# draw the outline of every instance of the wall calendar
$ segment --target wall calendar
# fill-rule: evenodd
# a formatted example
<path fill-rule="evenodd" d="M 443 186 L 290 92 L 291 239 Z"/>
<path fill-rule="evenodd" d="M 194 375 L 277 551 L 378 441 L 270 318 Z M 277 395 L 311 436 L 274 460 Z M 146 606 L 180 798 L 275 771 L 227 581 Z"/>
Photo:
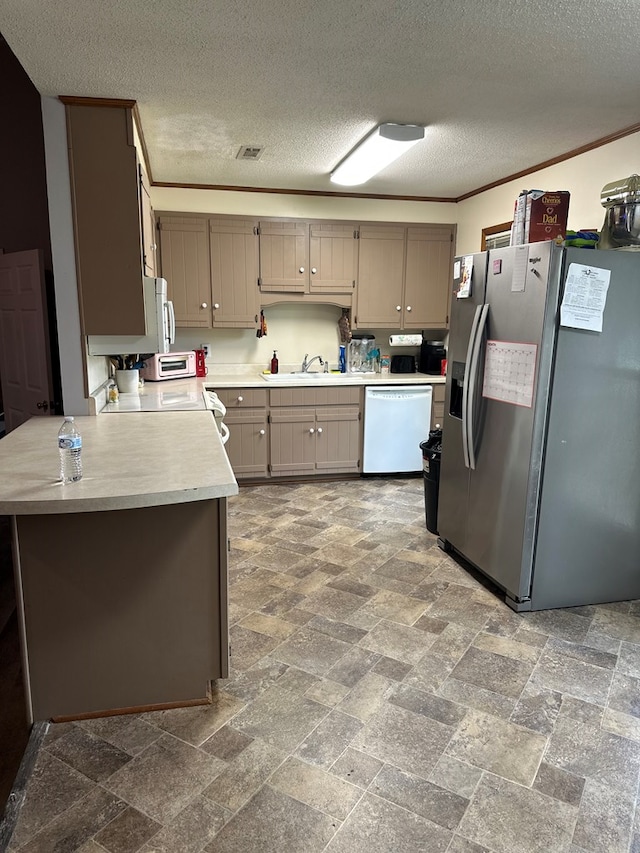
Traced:
<path fill-rule="evenodd" d="M 533 403 L 537 350 L 537 344 L 487 340 L 482 395 L 487 398 L 525 407 L 531 408 Z"/>

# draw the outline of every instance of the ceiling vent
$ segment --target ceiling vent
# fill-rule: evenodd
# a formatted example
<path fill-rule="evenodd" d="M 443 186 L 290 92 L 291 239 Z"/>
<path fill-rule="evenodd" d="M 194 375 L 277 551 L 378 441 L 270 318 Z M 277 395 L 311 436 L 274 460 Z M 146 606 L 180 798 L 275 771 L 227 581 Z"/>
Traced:
<path fill-rule="evenodd" d="M 247 161 L 256 161 L 260 159 L 264 150 L 264 147 L 252 145 L 247 145 L 241 147 L 236 157 L 236 159 Z"/>

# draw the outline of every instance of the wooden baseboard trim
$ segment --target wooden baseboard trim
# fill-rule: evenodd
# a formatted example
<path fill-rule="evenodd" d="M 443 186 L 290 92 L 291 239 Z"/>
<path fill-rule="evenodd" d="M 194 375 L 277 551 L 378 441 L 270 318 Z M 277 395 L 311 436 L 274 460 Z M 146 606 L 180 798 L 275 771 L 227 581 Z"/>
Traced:
<path fill-rule="evenodd" d="M 131 714 L 137 714 L 149 712 L 201 706 L 211 704 L 212 700 L 211 689 L 209 686 L 206 697 L 176 702 L 145 705 L 127 708 L 119 708 L 81 714 L 60 716 L 52 718 L 52 723 L 59 723 L 101 718 L 108 716 L 115 716 Z"/>

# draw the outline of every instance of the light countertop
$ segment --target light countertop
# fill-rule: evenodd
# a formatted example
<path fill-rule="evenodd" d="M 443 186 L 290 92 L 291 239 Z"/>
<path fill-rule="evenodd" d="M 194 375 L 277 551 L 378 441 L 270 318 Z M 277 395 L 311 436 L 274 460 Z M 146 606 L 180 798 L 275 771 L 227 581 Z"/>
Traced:
<path fill-rule="evenodd" d="M 78 482 L 64 485 L 58 482 L 59 461 L 57 433 L 62 422 L 62 417 L 34 417 L 0 440 L 0 514 L 12 515 L 87 512 L 124 509 L 213 499 L 238 494 L 238 487 L 212 414 L 207 411 L 141 412 L 134 418 L 77 417 L 75 421 L 83 439 L 83 478 Z"/>
<path fill-rule="evenodd" d="M 245 388 L 311 387 L 319 385 L 409 385 L 444 384 L 446 379 L 442 376 L 417 373 L 405 374 L 362 374 L 352 373 L 328 375 L 320 373 L 310 377 L 302 377 L 287 370 L 280 372 L 276 381 L 267 379 L 258 370 L 249 368 L 232 372 L 223 370 L 209 371 L 207 377 L 165 380 L 155 382 L 147 381 L 138 393 L 120 394 L 118 403 L 107 403 L 102 410 L 103 413 L 181 410 L 195 409 L 204 407 L 202 392 L 206 389 Z"/>
<path fill-rule="evenodd" d="M 446 381 L 446 377 L 417 373 L 361 373 L 328 374 L 311 372 L 314 374 L 307 377 L 298 375 L 298 368 L 281 368 L 276 381 L 266 378 L 260 371 L 250 370 L 236 373 L 226 372 L 222 369 L 209 372 L 207 376 L 201 379 L 205 386 L 213 388 L 236 387 L 258 387 L 273 388 L 285 385 L 303 387 L 314 386 L 319 384 L 344 385 L 391 385 L 442 384 Z"/>

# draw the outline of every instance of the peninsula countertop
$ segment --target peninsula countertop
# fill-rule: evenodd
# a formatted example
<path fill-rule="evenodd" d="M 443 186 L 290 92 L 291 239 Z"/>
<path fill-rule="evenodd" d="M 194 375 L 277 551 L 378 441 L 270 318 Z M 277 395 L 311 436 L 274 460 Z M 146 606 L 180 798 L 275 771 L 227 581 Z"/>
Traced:
<path fill-rule="evenodd" d="M 136 418 L 76 417 L 76 423 L 83 439 L 83 478 L 78 482 L 64 485 L 58 482 L 59 457 L 57 447 L 57 433 L 62 422 L 62 417 L 34 417 L 3 438 L 0 444 L 0 514 L 15 515 L 74 513 L 138 508 L 221 498 L 239 493 L 238 488 L 211 411 L 188 412 L 140 412 Z"/>

